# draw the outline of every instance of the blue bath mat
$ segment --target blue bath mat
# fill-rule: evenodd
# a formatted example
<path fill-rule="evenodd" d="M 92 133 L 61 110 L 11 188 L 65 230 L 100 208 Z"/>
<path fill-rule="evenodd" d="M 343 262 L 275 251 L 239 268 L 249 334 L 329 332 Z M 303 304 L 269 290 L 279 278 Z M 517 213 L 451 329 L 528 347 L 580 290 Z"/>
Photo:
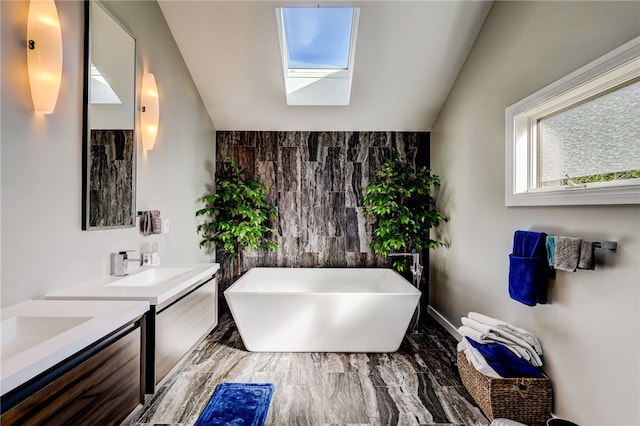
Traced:
<path fill-rule="evenodd" d="M 196 426 L 223 425 L 261 426 L 265 423 L 275 385 L 267 383 L 221 383 L 216 388 L 211 398 L 195 425 Z"/>

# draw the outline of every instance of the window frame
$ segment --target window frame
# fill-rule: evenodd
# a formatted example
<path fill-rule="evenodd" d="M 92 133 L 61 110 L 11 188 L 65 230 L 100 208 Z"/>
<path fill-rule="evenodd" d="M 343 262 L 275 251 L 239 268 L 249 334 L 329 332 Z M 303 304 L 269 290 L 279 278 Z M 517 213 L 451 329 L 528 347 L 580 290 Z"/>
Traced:
<path fill-rule="evenodd" d="M 353 10 L 348 64 L 348 68 L 290 68 L 288 62 L 288 51 L 284 32 L 283 9 L 289 7 L 301 7 L 299 6 L 283 6 L 275 8 L 276 21 L 280 48 L 280 53 L 284 80 L 285 96 L 287 105 L 344 106 L 349 105 L 351 89 L 355 60 L 360 13 L 360 8 L 355 6 L 334 6 L 338 7 L 347 7 Z"/>
<path fill-rule="evenodd" d="M 535 188 L 538 170 L 537 133 L 538 119 L 582 103 L 587 99 L 597 96 L 640 76 L 640 37 L 636 37 L 625 44 L 505 109 L 505 206 L 579 205 L 634 204 L 640 204 L 640 178 L 621 181 L 590 183 L 583 187 L 568 187 Z"/>

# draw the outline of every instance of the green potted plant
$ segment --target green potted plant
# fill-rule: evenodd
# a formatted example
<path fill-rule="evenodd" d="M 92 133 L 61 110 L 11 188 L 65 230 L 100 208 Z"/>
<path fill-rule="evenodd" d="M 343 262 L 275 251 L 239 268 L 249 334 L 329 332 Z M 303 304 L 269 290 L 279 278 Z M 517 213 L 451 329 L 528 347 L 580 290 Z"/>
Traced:
<path fill-rule="evenodd" d="M 215 184 L 215 192 L 202 198 L 205 207 L 196 212 L 196 216 L 203 216 L 207 218 L 204 223 L 198 225 L 197 230 L 199 234 L 203 239 L 200 243 L 200 247 L 214 247 L 224 253 L 231 259 L 241 255 L 242 250 L 249 248 L 268 251 L 277 249 L 277 232 L 273 225 L 277 218 L 277 211 L 275 207 L 267 202 L 266 198 L 270 190 L 268 185 L 256 179 L 247 179 L 243 177 L 245 170 L 240 168 L 236 159 L 222 163 L 220 169 L 216 171 Z M 239 269 L 242 262 L 238 262 Z"/>
<path fill-rule="evenodd" d="M 430 229 L 449 219 L 436 210 L 436 201 L 434 193 L 440 182 L 439 176 L 426 167 L 415 168 L 402 161 L 395 151 L 391 159 L 384 164 L 383 168 L 376 173 L 376 179 L 367 186 L 364 201 L 364 216 L 374 216 L 376 220 L 370 246 L 376 254 L 387 255 L 394 251 L 409 252 L 446 246 L 446 242 L 430 239 Z M 393 261 L 393 267 L 402 273 L 407 267 L 405 259 L 399 258 Z"/>

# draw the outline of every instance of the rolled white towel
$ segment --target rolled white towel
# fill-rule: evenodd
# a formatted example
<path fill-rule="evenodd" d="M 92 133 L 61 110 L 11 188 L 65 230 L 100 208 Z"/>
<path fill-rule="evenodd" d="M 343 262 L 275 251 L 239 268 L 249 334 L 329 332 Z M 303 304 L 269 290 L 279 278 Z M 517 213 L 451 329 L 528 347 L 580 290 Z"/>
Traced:
<path fill-rule="evenodd" d="M 513 335 L 523 340 L 533 347 L 538 355 L 542 355 L 543 353 L 542 347 L 540 342 L 535 335 L 524 329 L 512 325 L 504 321 L 474 312 L 469 312 L 468 317 L 482 323 L 493 326 L 503 331 Z"/>

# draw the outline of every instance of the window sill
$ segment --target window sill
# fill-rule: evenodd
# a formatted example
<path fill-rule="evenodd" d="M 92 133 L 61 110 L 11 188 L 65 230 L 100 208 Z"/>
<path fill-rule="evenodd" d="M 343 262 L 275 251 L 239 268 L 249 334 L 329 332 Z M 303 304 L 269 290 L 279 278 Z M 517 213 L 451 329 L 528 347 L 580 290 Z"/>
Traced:
<path fill-rule="evenodd" d="M 633 185 L 623 185 L 603 187 L 571 188 L 555 190 L 536 191 L 512 194 L 508 192 L 505 197 L 505 205 L 509 207 L 514 206 L 540 206 L 563 205 L 629 205 L 640 204 L 640 185 L 635 184 Z"/>

